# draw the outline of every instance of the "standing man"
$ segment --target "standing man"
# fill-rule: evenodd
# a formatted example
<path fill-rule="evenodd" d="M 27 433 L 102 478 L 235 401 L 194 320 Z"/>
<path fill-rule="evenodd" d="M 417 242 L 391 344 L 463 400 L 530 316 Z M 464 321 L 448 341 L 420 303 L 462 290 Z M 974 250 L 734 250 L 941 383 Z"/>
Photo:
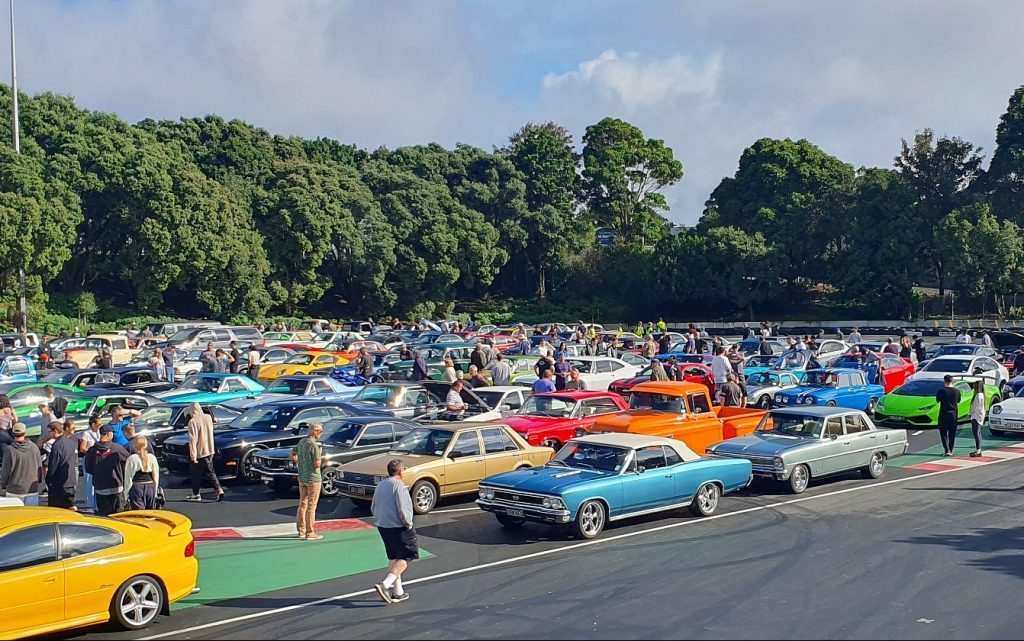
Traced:
<path fill-rule="evenodd" d="M 850 334 L 849 333 L 848 342 L 855 344 L 862 342 L 863 339 L 858 327 L 854 327 Z"/>
<path fill-rule="evenodd" d="M 994 346 L 993 340 L 990 335 L 988 330 L 985 330 L 982 335 L 982 342 L 986 347 L 993 348 Z"/>
<path fill-rule="evenodd" d="M 719 347 L 716 351 L 714 358 L 713 356 L 711 367 L 716 389 L 718 390 L 717 396 L 721 397 L 721 389 L 727 382 L 728 378 L 728 374 L 732 372 L 732 367 L 727 357 L 725 356 L 723 348 Z"/>
<path fill-rule="evenodd" d="M 98 414 L 94 414 L 89 421 L 88 428 L 79 435 L 79 455 L 82 460 L 86 462 L 86 457 L 91 448 L 100 442 L 100 436 L 101 418 Z M 88 469 L 87 461 L 84 466 L 84 490 L 86 505 L 87 508 L 95 512 L 97 507 L 95 490 L 92 473 Z"/>
<path fill-rule="evenodd" d="M 0 469 L 0 490 L 5 491 L 8 496 L 21 498 L 26 505 L 39 505 L 38 489 L 39 475 L 41 463 L 41 456 L 38 446 L 26 438 L 26 426 L 20 422 L 16 422 L 12 428 L 13 443 L 6 447 L 4 451 L 2 465 Z"/>
<path fill-rule="evenodd" d="M 323 458 L 322 445 L 318 442 L 323 433 L 323 425 L 315 422 L 309 429 L 308 434 L 292 449 L 291 458 L 298 468 L 299 502 L 296 519 L 296 526 L 299 538 L 309 541 L 322 540 L 324 536 L 315 532 L 316 510 L 321 491 L 322 483 L 321 469 Z"/>
<path fill-rule="evenodd" d="M 920 336 L 914 334 L 912 347 L 918 364 L 919 364 L 926 360 L 927 356 L 927 350 L 923 340 Z"/>
<path fill-rule="evenodd" d="M 367 380 L 369 380 L 372 376 L 374 371 L 373 360 L 368 354 L 367 349 L 364 347 L 359 349 L 358 355 L 353 364 L 357 375 Z"/>
<path fill-rule="evenodd" d="M 134 429 L 133 419 L 142 415 L 138 410 L 126 410 L 120 405 L 115 404 L 111 408 L 111 413 L 112 417 L 109 426 L 114 432 L 114 442 L 126 449 L 130 446 L 130 438 L 128 434 L 128 426 L 131 425 Z"/>
<path fill-rule="evenodd" d="M 460 420 L 468 406 L 466 402 L 462 399 L 461 394 L 463 387 L 462 381 L 456 380 L 452 385 L 446 397 L 446 409 L 450 420 Z"/>
<path fill-rule="evenodd" d="M 85 460 L 85 471 L 92 476 L 95 493 L 97 515 L 106 516 L 123 510 L 123 500 L 125 464 L 130 455 L 126 449 L 113 442 L 114 432 L 108 425 L 100 428 L 100 440 L 88 450 Z"/>
<path fill-rule="evenodd" d="M 486 364 L 486 356 L 483 350 L 483 344 L 477 343 L 471 355 L 470 361 L 471 365 L 476 366 L 478 371 L 484 371 Z"/>
<path fill-rule="evenodd" d="M 413 357 L 413 365 L 410 378 L 413 382 L 429 379 L 429 372 L 424 358 L 418 349 L 412 351 Z"/>
<path fill-rule="evenodd" d="M 387 466 L 388 478 L 377 485 L 371 504 L 371 510 L 384 545 L 389 564 L 386 578 L 374 587 L 381 600 L 389 604 L 403 602 L 409 598 L 402 585 L 401 578 L 411 561 L 419 558 L 418 542 L 413 523 L 413 511 L 411 497 L 403 481 L 404 471 L 404 464 L 398 459 L 389 462 Z"/>
<path fill-rule="evenodd" d="M 738 380 L 744 380 L 744 370 L 745 358 L 736 345 L 734 345 L 729 349 L 728 358 L 733 370 L 736 374 Z"/>
<path fill-rule="evenodd" d="M 260 368 L 262 356 L 256 348 L 255 344 L 251 345 L 247 354 L 247 360 L 248 368 L 247 372 L 249 377 L 253 380 L 257 380 L 258 372 Z"/>
<path fill-rule="evenodd" d="M 670 335 L 666 332 L 663 332 L 659 340 L 658 347 L 659 354 L 668 354 L 671 350 L 672 343 Z"/>
<path fill-rule="evenodd" d="M 50 507 L 61 508 L 76 510 L 75 501 L 79 461 L 79 444 L 75 432 L 75 424 L 69 420 L 64 423 L 62 435 L 56 439 L 51 447 L 47 463 L 47 471 L 45 479 L 48 490 L 48 503 Z"/>
<path fill-rule="evenodd" d="M 658 354 L 658 345 L 655 341 L 653 335 L 647 335 L 642 351 L 642 356 L 649 359 L 652 358 Z"/>
<path fill-rule="evenodd" d="M 555 373 L 555 382 L 556 390 L 560 391 L 565 389 L 572 367 L 566 359 L 565 353 L 561 353 L 553 368 Z"/>
<path fill-rule="evenodd" d="M 224 492 L 214 471 L 213 460 L 215 449 L 212 418 L 203 411 L 199 403 L 193 403 L 190 407 L 191 417 L 187 426 L 190 462 L 190 472 L 192 493 L 183 500 L 194 502 L 201 502 L 201 487 L 204 476 L 209 480 L 211 485 L 217 492 L 217 503 L 224 500 Z"/>
<path fill-rule="evenodd" d="M 541 377 L 534 382 L 532 389 L 535 394 L 538 393 L 555 392 L 556 388 L 553 379 L 553 369 L 546 369 Z"/>
<path fill-rule="evenodd" d="M 166 380 L 170 383 L 175 383 L 175 346 L 169 343 L 163 353 L 162 357 L 163 357 Z"/>
<path fill-rule="evenodd" d="M 652 381 L 667 381 L 669 378 L 662 363 L 657 358 L 653 358 L 650 364 L 651 368 L 650 379 Z"/>
<path fill-rule="evenodd" d="M 55 420 L 63 420 L 68 405 L 68 401 L 65 398 L 56 396 L 55 391 L 52 385 L 46 385 L 45 390 L 47 397 L 47 403 L 50 407 Z"/>
<path fill-rule="evenodd" d="M 945 457 L 951 457 L 953 453 L 956 434 L 958 426 L 959 406 L 961 399 L 961 392 L 953 386 L 953 377 L 947 374 L 943 377 L 944 387 L 936 392 L 935 398 L 939 405 L 939 415 L 938 424 Z"/>
<path fill-rule="evenodd" d="M 202 364 L 201 369 L 202 373 L 212 373 L 216 371 L 216 363 L 217 353 L 212 342 L 208 342 L 205 351 L 201 353 L 200 360 Z"/>
<path fill-rule="evenodd" d="M 492 381 L 494 386 L 505 386 L 510 385 L 512 370 L 510 366 L 502 354 L 498 352 L 495 357 L 495 363 L 491 369 Z"/>
<path fill-rule="evenodd" d="M 730 372 L 727 377 L 727 382 L 721 388 L 719 392 L 722 405 L 728 407 L 741 407 L 745 406 L 746 396 L 744 388 L 738 383 L 736 374 Z"/>
<path fill-rule="evenodd" d="M 230 374 L 238 374 L 241 361 L 241 354 L 236 341 L 230 341 L 230 357 L 231 359 L 229 367 Z"/>
<path fill-rule="evenodd" d="M 758 354 L 764 356 L 772 356 L 774 353 L 771 346 L 767 341 L 766 337 L 762 335 L 759 339 Z"/>
<path fill-rule="evenodd" d="M 584 391 L 588 389 L 584 381 L 580 377 L 580 371 L 574 368 L 570 372 L 570 378 L 566 385 L 566 391 Z"/>

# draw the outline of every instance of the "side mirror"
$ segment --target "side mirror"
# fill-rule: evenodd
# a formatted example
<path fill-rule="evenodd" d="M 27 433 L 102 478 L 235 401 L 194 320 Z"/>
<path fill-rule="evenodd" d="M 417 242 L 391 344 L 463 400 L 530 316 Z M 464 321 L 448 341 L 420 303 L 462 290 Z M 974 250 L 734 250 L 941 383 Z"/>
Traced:
<path fill-rule="evenodd" d="M 829 438 L 834 441 L 838 439 L 838 435 L 834 434 L 831 434 Z"/>
<path fill-rule="evenodd" d="M 298 433 L 309 429 L 310 425 L 308 422 L 302 422 L 294 429 L 295 433 Z"/>
<path fill-rule="evenodd" d="M 454 460 L 458 459 L 463 457 L 463 452 L 458 450 L 452 450 L 454 451 L 450 452 L 448 458 Z"/>
<path fill-rule="evenodd" d="M 637 469 L 638 474 L 642 474 L 646 472 L 646 468 L 642 466 L 638 466 Z"/>

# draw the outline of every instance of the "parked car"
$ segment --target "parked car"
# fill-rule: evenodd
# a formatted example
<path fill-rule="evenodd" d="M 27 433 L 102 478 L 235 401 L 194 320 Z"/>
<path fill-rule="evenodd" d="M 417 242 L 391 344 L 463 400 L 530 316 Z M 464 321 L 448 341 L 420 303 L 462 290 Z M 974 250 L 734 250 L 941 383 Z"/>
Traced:
<path fill-rule="evenodd" d="M 147 437 L 152 452 L 160 457 L 164 441 L 172 435 L 181 434 L 186 429 L 191 417 L 190 408 L 192 403 L 159 403 L 147 407 L 141 410 L 141 416 L 133 420 L 137 435 Z M 216 428 L 225 426 L 240 415 L 240 411 L 223 405 L 215 404 L 200 405 L 204 413 L 210 416 Z"/>
<path fill-rule="evenodd" d="M 934 358 L 912 376 L 913 380 L 943 379 L 946 374 L 961 375 L 966 375 L 980 379 L 989 379 L 1001 389 L 1006 385 L 1010 378 L 1008 370 L 994 358 L 983 356 L 964 355 L 966 356 L 943 356 Z"/>
<path fill-rule="evenodd" d="M 748 338 L 738 342 L 738 347 L 741 353 L 745 356 L 752 356 L 760 354 L 760 338 Z M 785 349 L 784 345 L 775 339 L 768 339 L 767 342 L 771 350 L 773 355 L 781 354 Z"/>
<path fill-rule="evenodd" d="M 748 405 L 754 406 L 764 409 L 770 409 L 773 404 L 774 396 L 781 391 L 797 387 L 800 383 L 799 377 L 794 372 L 774 370 L 769 370 L 746 376 L 746 386 L 748 401 Z"/>
<path fill-rule="evenodd" d="M 530 446 L 510 427 L 500 424 L 456 423 L 449 425 L 422 426 L 411 431 L 387 452 L 349 463 L 340 467 L 340 493 L 358 503 L 371 501 L 377 482 L 385 478 L 388 461 L 399 459 L 405 464 L 404 481 L 410 488 L 415 513 L 423 515 L 433 510 L 439 499 L 454 495 L 478 493 L 480 481 L 489 476 L 526 467 L 539 467 L 548 462 L 553 454 L 552 449 Z"/>
<path fill-rule="evenodd" d="M 96 414 L 108 414 L 112 405 L 118 405 L 130 410 L 142 410 L 161 401 L 154 396 L 140 392 L 125 391 L 92 387 L 76 392 L 65 391 L 62 395 L 69 401 L 64 417 L 78 423 L 79 429 L 83 429 L 90 417 Z M 27 428 L 27 436 L 32 437 L 38 436 L 42 431 L 40 423 L 40 415 L 38 411 L 34 411 L 22 418 Z"/>
<path fill-rule="evenodd" d="M 519 411 L 526 400 L 530 398 L 531 392 L 520 386 L 508 385 L 510 386 L 488 386 L 476 388 L 472 390 L 489 408 L 502 412 L 504 418 Z"/>
<path fill-rule="evenodd" d="M 200 373 L 189 376 L 181 384 L 179 388 L 164 392 L 156 393 L 157 397 L 166 402 L 183 402 L 222 403 L 233 399 L 259 395 L 265 390 L 264 386 L 246 376 L 238 374 Z"/>
<path fill-rule="evenodd" d="M 888 461 L 906 453 L 908 446 L 906 430 L 878 429 L 864 412 L 836 407 L 789 407 L 771 410 L 753 434 L 728 440 L 708 447 L 707 453 L 717 457 L 746 459 L 752 463 L 754 476 L 788 483 L 789 490 L 796 494 L 804 492 L 812 479 L 859 469 L 866 478 L 877 478 L 882 475 Z"/>
<path fill-rule="evenodd" d="M 991 432 L 996 435 L 1001 435 L 1008 432 L 1017 433 L 1024 433 L 1024 390 L 997 403 L 991 407 L 989 418 L 989 427 Z"/>
<path fill-rule="evenodd" d="M 714 379 L 711 368 L 706 365 L 693 363 L 678 365 L 682 368 L 683 380 L 705 385 L 713 397 L 715 389 Z M 609 387 L 608 391 L 625 396 L 631 389 L 637 385 L 651 380 L 651 366 L 649 364 L 635 376 L 631 378 L 615 380 Z"/>
<path fill-rule="evenodd" d="M 213 466 L 216 474 L 222 478 L 236 478 L 243 481 L 258 482 L 262 477 L 254 468 L 254 457 L 265 450 L 294 445 L 304 436 L 313 423 L 326 423 L 331 420 L 349 416 L 348 412 L 337 403 L 315 399 L 297 399 L 273 402 L 248 409 L 233 420 L 225 428 L 215 430 Z M 187 434 L 178 434 L 165 439 L 163 447 L 163 461 L 169 472 L 180 475 L 187 475 L 189 470 L 189 455 Z"/>
<path fill-rule="evenodd" d="M 697 516 L 709 516 L 717 510 L 721 496 L 745 488 L 752 480 L 752 468 L 747 460 L 702 458 L 677 440 L 630 434 L 602 434 L 573 439 L 546 465 L 540 468 L 514 471 L 485 478 L 480 486 L 478 505 L 482 510 L 493 513 L 502 527 L 521 527 L 526 521 L 570 526 L 573 535 L 585 539 L 597 538 L 609 522 L 687 507 Z"/>
<path fill-rule="evenodd" d="M 208 343 L 213 343 L 215 348 L 229 348 L 231 342 L 235 342 L 240 347 L 247 347 L 251 345 L 262 345 L 264 341 L 262 333 L 254 327 L 248 326 L 217 326 L 215 327 L 182 329 L 169 337 L 167 342 L 174 344 L 177 350 L 188 351 L 199 348 L 205 348 Z"/>
<path fill-rule="evenodd" d="M 860 370 L 845 368 L 825 368 L 807 371 L 805 380 L 800 386 L 782 391 L 774 395 L 774 407 L 788 407 L 804 405 L 835 406 L 851 409 L 865 410 L 869 414 L 873 413 L 878 402 L 885 394 L 884 388 L 880 385 L 867 384 L 865 372 Z"/>
<path fill-rule="evenodd" d="M 530 397 L 516 415 L 505 418 L 502 422 L 513 429 L 532 445 L 548 447 L 557 450 L 574 437 L 587 434 L 601 416 L 622 411 L 629 407 L 620 395 L 609 392 L 578 392 L 564 391 L 551 393 L 537 394 Z"/>
<path fill-rule="evenodd" d="M 878 425 L 897 428 L 920 427 L 934 427 L 938 426 L 939 405 L 935 394 L 944 387 L 944 382 L 938 379 L 918 380 L 909 381 L 884 396 L 877 405 L 874 415 L 874 422 Z M 972 384 L 965 380 L 954 381 L 954 387 L 961 392 L 961 400 L 958 409 L 958 418 L 960 422 L 968 421 L 973 397 Z M 985 382 L 985 396 L 989 409 L 1000 401 L 1001 395 L 1000 389 L 993 384 Z"/>
<path fill-rule="evenodd" d="M 96 369 L 72 370 L 63 374 L 61 378 L 67 384 L 79 387 L 98 387 L 154 393 L 176 389 L 176 385 L 160 379 L 155 371 L 147 366 L 128 366 L 110 369 Z"/>
<path fill-rule="evenodd" d="M 370 456 L 387 452 L 398 441 L 419 425 L 415 422 L 385 417 L 348 417 L 329 421 L 324 426 L 324 433 L 320 440 L 325 460 L 321 468 L 322 483 L 321 495 L 331 497 L 338 495 L 338 468 L 347 463 Z M 298 485 L 298 470 L 291 457 L 293 447 L 285 447 L 258 452 L 254 459 L 254 471 L 259 473 L 265 485 L 277 493 L 282 494 L 293 491 Z"/>
<path fill-rule="evenodd" d="M 0 384 L 4 383 L 25 382 L 36 382 L 38 378 L 38 371 L 35 362 L 29 357 L 17 355 L 0 355 Z"/>
<path fill-rule="evenodd" d="M 339 355 L 327 352 L 316 352 L 309 351 L 296 353 L 282 363 L 263 365 L 258 369 L 257 380 L 263 383 L 267 383 L 279 377 L 300 374 L 308 374 L 317 369 L 332 368 L 348 364 L 350 360 Z"/>
<path fill-rule="evenodd" d="M 109 333 L 111 334 L 99 334 L 88 336 L 82 346 L 64 349 L 64 357 L 62 362 L 80 368 L 94 367 L 97 363 L 102 349 L 110 350 L 113 366 L 126 365 L 131 361 L 134 351 L 130 348 L 128 338 L 119 334 Z"/>
<path fill-rule="evenodd" d="M 307 331 L 300 331 L 296 332 L 264 332 L 263 337 L 265 346 L 275 346 L 284 344 L 301 343 L 306 343 L 313 340 L 315 335 L 311 332 Z"/>
<path fill-rule="evenodd" d="M 160 614 L 170 615 L 171 605 L 193 593 L 199 576 L 189 518 L 170 511 L 123 512 L 111 517 L 95 517 L 69 510 L 37 507 L 11 507 L 0 510 L 0 538 L 5 553 L 0 564 L 0 594 L 4 594 L 3 615 L 0 619 L 0 637 L 10 639 L 62 633 L 66 630 L 114 622 L 124 629 L 139 630 L 151 625 Z"/>
<path fill-rule="evenodd" d="M 880 353 L 869 353 L 865 355 L 843 355 L 832 361 L 830 367 L 859 369 L 865 372 L 867 383 L 882 385 L 886 393 L 891 392 L 912 378 L 916 370 L 915 366 L 911 361 L 892 354 Z"/>
<path fill-rule="evenodd" d="M 607 391 L 610 385 L 618 379 L 636 377 L 641 368 L 637 366 L 630 365 L 618 358 L 595 356 L 583 356 L 568 359 L 571 366 L 580 372 L 580 379 L 584 381 L 588 390 L 593 391 Z M 516 379 L 516 384 L 530 386 L 538 379 L 535 375 L 527 375 Z"/>

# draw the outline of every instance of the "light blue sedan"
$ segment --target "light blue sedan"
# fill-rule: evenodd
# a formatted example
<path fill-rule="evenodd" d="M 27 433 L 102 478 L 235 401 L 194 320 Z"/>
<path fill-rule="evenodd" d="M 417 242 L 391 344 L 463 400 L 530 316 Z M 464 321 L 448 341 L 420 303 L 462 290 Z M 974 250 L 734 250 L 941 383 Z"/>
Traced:
<path fill-rule="evenodd" d="M 478 507 L 494 514 L 503 527 L 520 527 L 527 521 L 570 526 L 577 538 L 592 539 L 597 537 L 609 522 L 687 507 L 697 516 L 708 516 L 716 511 L 721 496 L 745 488 L 752 480 L 752 466 L 747 460 L 702 458 L 676 440 L 633 434 L 599 434 L 572 439 L 546 466 L 500 474 L 486 478 L 480 484 Z"/>

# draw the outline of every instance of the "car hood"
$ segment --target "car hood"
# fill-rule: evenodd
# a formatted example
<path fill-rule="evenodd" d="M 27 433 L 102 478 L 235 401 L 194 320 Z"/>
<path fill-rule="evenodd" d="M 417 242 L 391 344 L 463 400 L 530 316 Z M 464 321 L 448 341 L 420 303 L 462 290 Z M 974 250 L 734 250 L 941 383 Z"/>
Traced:
<path fill-rule="evenodd" d="M 728 440 L 717 445 L 714 449 L 715 454 L 722 455 L 737 455 L 771 457 L 796 448 L 810 446 L 819 442 L 819 439 L 814 438 L 777 434 L 767 432 L 753 434 Z"/>
<path fill-rule="evenodd" d="M 882 404 L 886 414 L 909 412 L 916 414 L 930 410 L 936 406 L 937 402 L 934 397 L 928 396 L 922 396 L 900 395 L 891 393 L 883 397 Z"/>
<path fill-rule="evenodd" d="M 820 398 L 824 396 L 828 396 L 835 395 L 839 389 L 835 388 L 819 386 L 799 386 L 794 388 L 790 388 L 779 392 L 783 396 L 801 399 L 805 397 L 813 397 Z"/>
<path fill-rule="evenodd" d="M 527 415 L 512 415 L 501 420 L 515 431 L 522 433 L 526 433 L 534 429 L 547 429 L 559 423 L 571 421 L 575 419 Z"/>
<path fill-rule="evenodd" d="M 647 409 L 643 410 L 628 410 L 618 413 L 604 416 L 597 420 L 591 431 L 597 433 L 605 431 L 616 432 L 623 432 L 632 431 L 644 432 L 646 427 L 685 419 L 682 415 L 666 412 Z"/>
<path fill-rule="evenodd" d="M 158 398 L 167 401 L 182 402 L 186 401 L 193 402 L 213 402 L 226 399 L 242 398 L 251 395 L 256 395 L 252 392 L 207 392 L 198 390 L 186 389 L 177 389 L 164 392 L 160 392 L 153 394 Z"/>
<path fill-rule="evenodd" d="M 400 460 L 408 471 L 419 467 L 441 461 L 443 457 L 437 456 L 414 455 L 408 454 L 397 455 L 389 452 L 372 456 L 344 465 L 341 471 L 370 475 L 386 475 L 388 462 L 394 460 Z"/>
<path fill-rule="evenodd" d="M 650 380 L 650 376 L 634 376 L 636 377 L 624 378 L 615 380 L 611 385 L 613 386 L 626 387 L 631 387 Z"/>
<path fill-rule="evenodd" d="M 1015 397 L 1011 397 L 996 404 L 1001 407 L 1003 413 L 1010 413 L 1019 414 L 1024 413 L 1024 398 Z"/>
<path fill-rule="evenodd" d="M 488 477 L 484 482 L 487 486 L 543 494 L 560 494 L 572 487 L 596 480 L 608 478 L 617 475 L 617 473 L 547 465 L 542 467 L 526 469 L 503 473 Z"/>

